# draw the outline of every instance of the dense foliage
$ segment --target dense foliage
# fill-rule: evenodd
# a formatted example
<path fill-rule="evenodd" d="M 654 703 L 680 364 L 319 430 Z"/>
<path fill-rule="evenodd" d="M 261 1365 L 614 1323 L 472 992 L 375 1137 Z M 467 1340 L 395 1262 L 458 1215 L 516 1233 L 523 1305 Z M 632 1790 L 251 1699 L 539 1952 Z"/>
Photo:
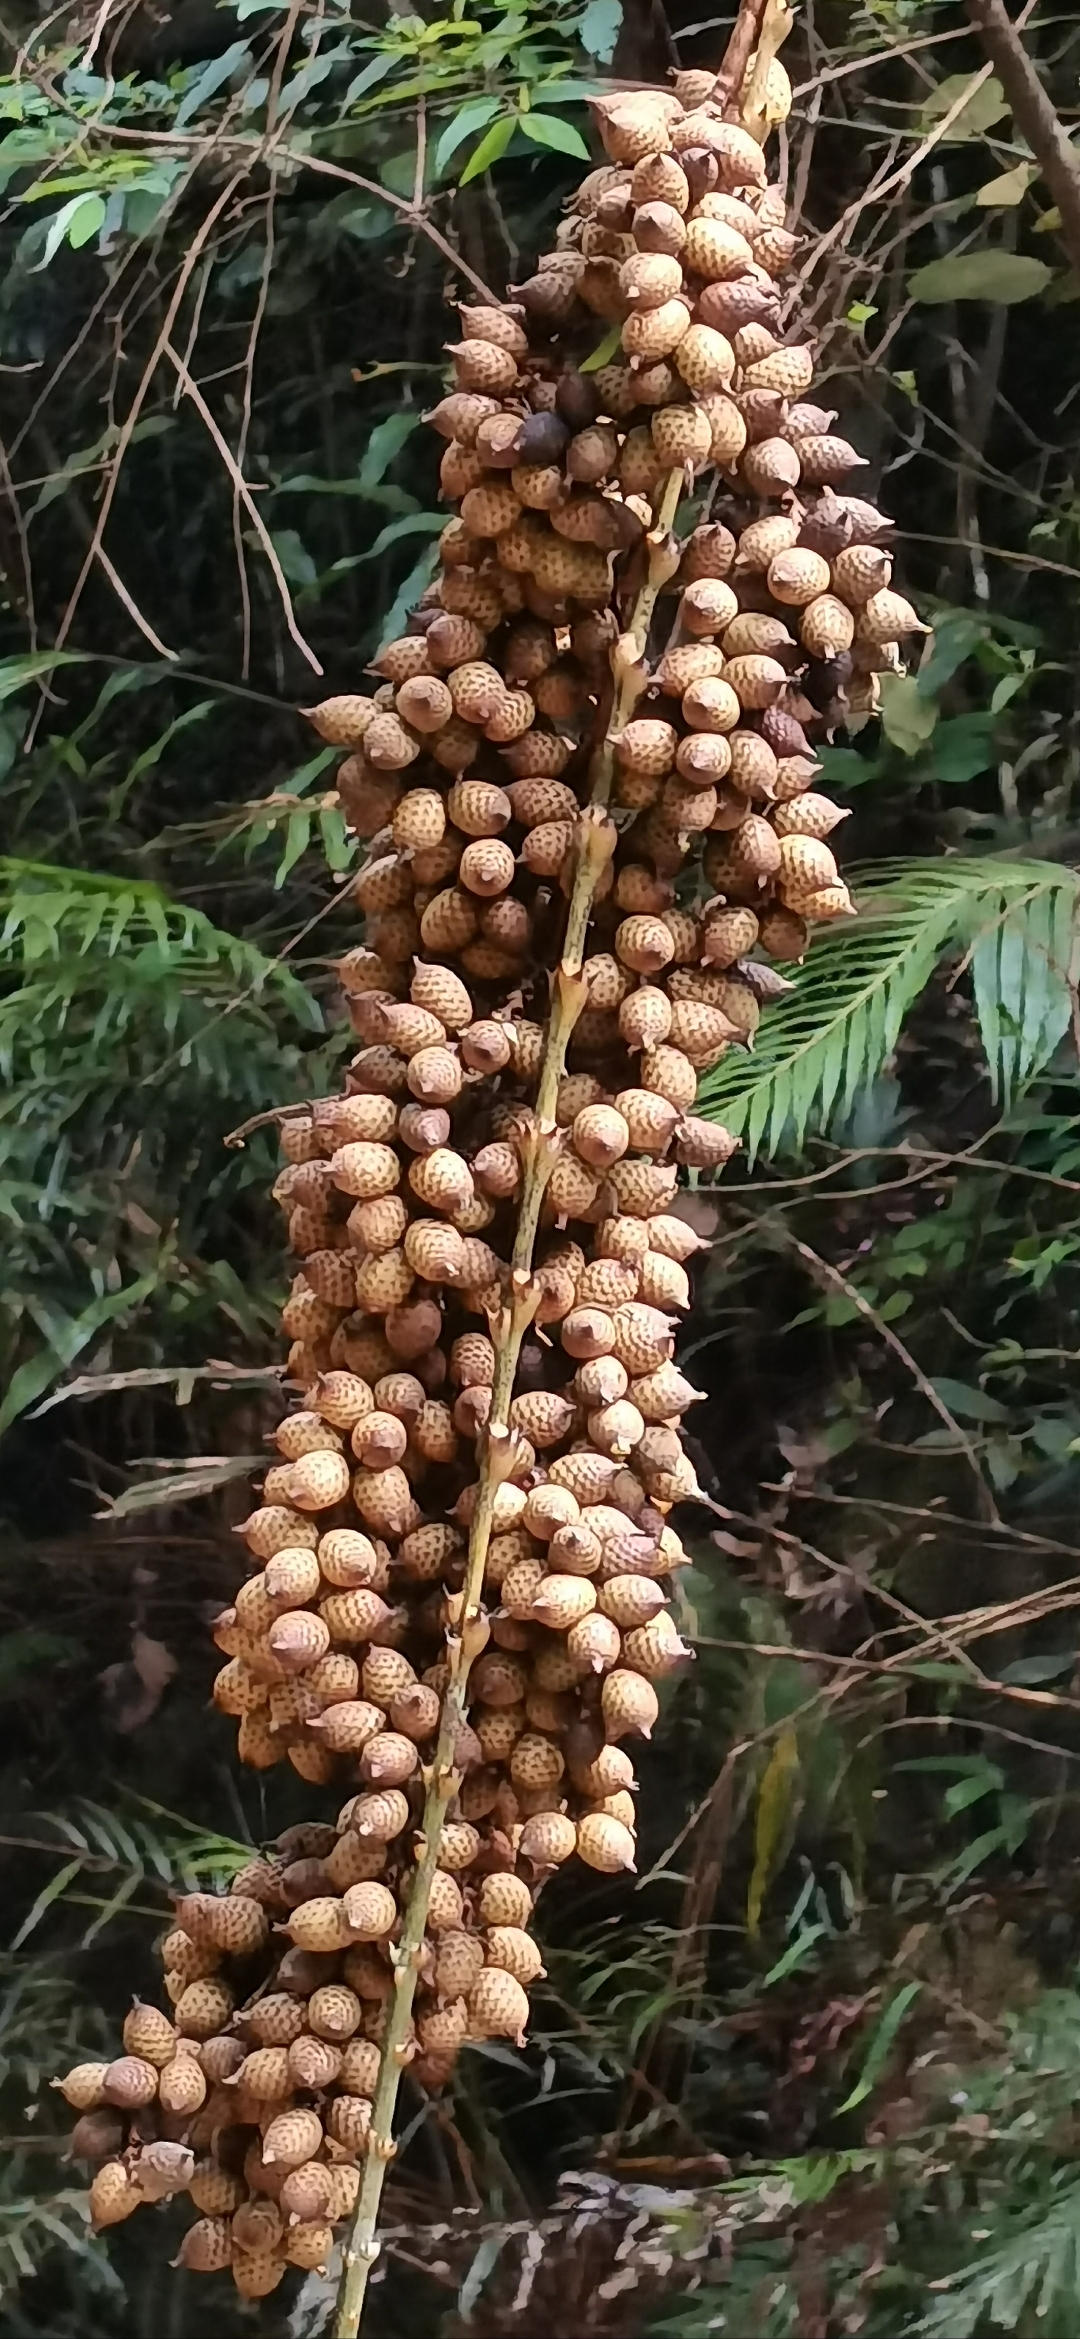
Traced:
<path fill-rule="evenodd" d="M 471 2057 L 451 2109 L 417 2119 L 397 2189 L 377 2328 L 505 2333 L 567 2322 L 604 2334 L 1069 2332 L 1077 2320 L 1075 1843 L 1078 1128 L 1076 1113 L 1076 286 L 1044 186 L 959 9 L 887 0 L 841 12 L 826 0 L 795 27 L 789 177 L 807 242 L 800 260 L 843 420 L 899 519 L 904 579 L 935 632 L 918 674 L 886 683 L 882 718 L 826 752 L 864 916 L 822 936 L 754 1055 L 724 1060 L 712 1096 L 745 1150 L 700 1214 L 714 1241 L 684 1353 L 709 1400 L 692 1419 L 715 1512 L 694 1513 L 686 1628 L 699 1654 L 645 1775 L 640 1889 L 546 1897 L 550 1981 L 524 2058 L 494 2046 Z M 227 1526 L 266 1429 L 278 1236 L 265 1211 L 269 1143 L 222 1144 L 245 1118 L 328 1085 L 343 1046 L 327 967 L 347 932 L 348 839 L 296 703 L 356 681 L 428 576 L 440 516 L 422 412 L 439 385 L 452 254 L 484 285 L 525 273 L 588 146 L 588 92 L 666 70 L 667 27 L 612 0 L 367 21 L 347 6 L 21 11 L 0 88 L 0 568 L 2 1214 L 5 1472 L 1 1808 L 14 1918 L 0 1981 L 0 2070 L 11 2159 L 0 2202 L 6 2332 L 190 2333 L 199 2309 L 142 2229 L 90 2244 L 40 2084 L 82 2044 L 80 2001 L 116 2008 L 147 1957 L 170 1878 L 218 1874 L 297 1810 L 237 1777 L 207 1695 L 204 1605 L 234 1581 Z M 1052 98 L 1072 103 L 1075 29 L 1033 23 L 1025 37 Z M 298 2306 L 263 2310 L 266 2334 L 319 2328 L 316 2278 Z M 685 31 L 671 14 L 680 61 L 715 60 L 724 27 Z"/>

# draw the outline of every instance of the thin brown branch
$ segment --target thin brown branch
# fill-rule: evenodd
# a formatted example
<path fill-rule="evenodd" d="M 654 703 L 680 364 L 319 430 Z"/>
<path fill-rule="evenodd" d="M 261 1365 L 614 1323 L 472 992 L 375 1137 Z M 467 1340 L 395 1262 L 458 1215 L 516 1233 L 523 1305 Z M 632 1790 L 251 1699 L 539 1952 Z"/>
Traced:
<path fill-rule="evenodd" d="M 1080 158 L 1019 37 L 1019 30 L 1030 11 L 1026 9 L 1014 23 L 1002 0 L 965 0 L 966 13 L 981 41 L 1000 82 L 1017 128 L 1027 142 L 1060 215 L 1060 233 L 1074 274 L 1080 277 Z"/>
<path fill-rule="evenodd" d="M 236 460 L 199 389 L 188 372 L 182 360 L 166 337 L 163 350 L 179 374 L 186 394 L 190 397 L 211 436 L 231 479 L 235 492 L 247 512 L 277 583 L 289 634 L 316 674 L 321 675 L 324 670 L 297 623 L 287 583 L 275 548 Z"/>
<path fill-rule="evenodd" d="M 97 560 L 110 584 L 138 629 L 162 658 L 170 662 L 176 662 L 179 654 L 165 645 L 160 639 L 149 622 L 141 612 L 102 544 L 98 544 L 96 551 Z"/>
<path fill-rule="evenodd" d="M 202 251 L 216 223 L 241 184 L 243 174 L 236 171 L 222 187 L 195 234 L 180 271 L 160 330 L 119 432 L 93 536 L 57 632 L 55 646 L 60 649 L 69 635 L 85 587 L 99 554 L 123 464 L 159 362 L 165 350 L 188 283 Z"/>
<path fill-rule="evenodd" d="M 842 213 L 819 241 L 812 257 L 791 289 L 786 311 L 797 310 L 807 281 L 826 251 L 838 245 L 847 247 L 855 222 L 871 201 L 879 203 L 912 180 L 916 170 L 948 135 L 973 98 L 991 77 L 994 67 L 989 62 L 974 74 L 945 113 L 933 126 L 911 155 L 883 178 L 878 174 L 861 196 Z M 1014 28 L 1016 32 L 1026 24 L 1038 5 L 1038 0 L 1026 0 Z"/>
<path fill-rule="evenodd" d="M 740 0 L 737 17 L 718 72 L 713 103 L 724 106 L 725 112 L 738 114 L 738 105 L 750 59 L 757 45 L 762 20 L 768 0 Z"/>
<path fill-rule="evenodd" d="M 245 468 L 252 413 L 255 364 L 259 338 L 266 311 L 275 254 L 275 224 L 277 181 L 276 168 L 272 167 L 266 213 L 266 242 L 257 300 L 245 354 L 242 415 L 236 450 L 237 473 L 241 478 Z M 238 482 L 233 482 L 232 527 L 242 605 L 242 680 L 250 680 L 251 636 L 251 602 L 241 518 L 241 500 Z"/>
<path fill-rule="evenodd" d="M 947 1428 L 967 1461 L 978 1486 L 980 1506 L 988 1520 L 997 1521 L 996 1505 L 984 1478 L 975 1449 L 934 1385 L 891 1326 L 841 1271 L 784 1228 L 783 1239 L 804 1261 L 815 1281 L 824 1282 L 843 1294 L 905 1365 L 917 1387 Z"/>

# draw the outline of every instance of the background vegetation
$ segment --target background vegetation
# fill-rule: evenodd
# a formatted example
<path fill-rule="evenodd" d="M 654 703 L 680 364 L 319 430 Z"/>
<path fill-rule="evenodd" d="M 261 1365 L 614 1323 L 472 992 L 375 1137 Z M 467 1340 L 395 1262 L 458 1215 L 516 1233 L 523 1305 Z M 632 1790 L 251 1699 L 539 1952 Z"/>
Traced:
<path fill-rule="evenodd" d="M 717 1072 L 712 1103 L 746 1138 L 740 1162 L 694 1205 L 713 1238 L 684 1352 L 708 1399 L 693 1419 L 712 1507 L 679 1520 L 694 1550 L 685 1628 L 698 1650 L 647 1764 L 638 1888 L 553 1884 L 542 1906 L 550 1979 L 524 2056 L 493 2044 L 473 2055 L 451 2103 L 411 2106 L 374 2328 L 503 2336 L 571 2326 L 604 2339 L 1071 2334 L 1080 2310 L 1077 1897 L 1080 1124 L 1076 1100 L 1078 294 L 1058 216 L 961 9 L 944 0 L 808 0 L 785 54 L 798 86 L 783 165 L 805 243 L 797 269 L 840 412 L 901 532 L 903 575 L 935 633 L 918 675 L 887 686 L 882 723 L 841 738 L 826 758 L 865 915 L 825 935 L 752 1056 Z M 0 1224 L 3 1228 L 0 1825 L 10 1932 L 0 1967 L 0 2326 L 6 2338 L 191 2339 L 206 2315 L 197 2281 L 171 2271 L 168 2213 L 91 2242 L 45 2083 L 144 1986 L 170 1881 L 219 1874 L 303 1807 L 304 1790 L 239 1775 L 207 1698 L 206 1608 L 235 1581 L 229 1529 L 276 1406 L 273 1320 L 283 1277 L 265 1137 L 223 1146 L 245 1116 L 331 1084 L 342 1049 L 328 965 L 350 937 L 347 841 L 297 703 L 355 682 L 427 577 L 440 518 L 424 408 L 437 392 L 454 253 L 474 286 L 525 274 L 587 152 L 589 91 L 719 57 L 725 22 L 611 0 L 387 14 L 329 0 L 105 5 L 8 11 L 0 102 L 0 766 L 6 815 L 0 864 Z M 1070 132 L 1080 36 L 1071 17 L 1026 7 L 1026 48 Z M 256 2316 L 263 2339 L 314 2339 L 326 2300 L 317 2280 Z M 254 2320 L 216 2299 L 220 2339 Z"/>

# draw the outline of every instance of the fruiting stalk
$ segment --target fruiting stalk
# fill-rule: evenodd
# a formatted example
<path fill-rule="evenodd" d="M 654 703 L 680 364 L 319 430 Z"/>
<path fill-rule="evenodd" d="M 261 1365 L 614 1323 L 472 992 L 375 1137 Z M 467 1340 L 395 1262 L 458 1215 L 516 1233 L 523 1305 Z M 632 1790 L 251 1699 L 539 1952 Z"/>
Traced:
<path fill-rule="evenodd" d="M 345 2249 L 333 2339 L 357 2339 L 370 2275 L 379 2254 L 378 2222 L 386 2171 L 396 2152 L 394 2123 L 432 1887 L 444 1824 L 461 1780 L 454 1761 L 458 1735 L 467 1718 L 470 1668 L 488 1638 L 482 1619 L 482 1593 L 498 1488 L 511 1473 L 514 1441 L 507 1419 L 524 1338 L 541 1297 L 531 1271 L 542 1199 L 557 1156 L 555 1102 L 571 1034 L 588 996 L 581 977 L 587 930 L 598 884 L 616 843 L 613 824 L 605 817 L 613 770 L 613 741 L 631 715 L 640 691 L 637 662 L 643 656 L 658 595 L 678 564 L 670 539 L 686 477 L 678 469 L 666 478 L 650 536 L 647 573 L 634 602 L 606 737 L 595 752 L 590 772 L 590 796 L 581 818 L 577 863 L 539 1077 L 532 1139 L 523 1148 L 524 1178 L 512 1260 L 510 1303 L 492 1332 L 496 1353 L 490 1418 L 483 1440 L 465 1581 L 446 1640 L 449 1671 L 436 1747 L 429 1771 L 422 1820 L 423 1854 L 415 1873 L 400 1941 L 394 1952 L 395 1991 L 385 2028 L 362 2181 Z"/>
<path fill-rule="evenodd" d="M 677 1426 L 696 1393 L 672 1361 L 671 1316 L 691 1303 L 684 1262 L 699 1244 L 671 1212 L 679 1168 L 720 1169 L 737 1140 L 694 1110 L 700 1075 L 753 1032 L 819 923 L 853 911 L 827 838 L 844 814 L 814 788 L 814 745 L 845 709 L 866 715 L 917 614 L 894 590 L 877 508 L 833 491 L 861 458 L 810 400 L 812 349 L 783 340 L 779 282 L 797 247 L 759 148 L 791 97 L 775 53 L 790 20 L 789 0 L 743 0 L 722 76 L 682 74 L 676 91 L 600 103 L 606 163 L 578 189 L 564 242 L 522 292 L 532 338 L 512 309 L 464 310 L 453 391 L 431 417 L 446 440 L 439 485 L 460 510 L 443 534 L 440 579 L 378 661 L 375 696 L 345 692 L 310 712 L 321 736 L 349 751 L 337 781 L 348 824 L 374 847 L 355 884 L 366 937 L 338 969 L 362 1048 L 345 1091 L 284 1122 L 278 1200 L 299 1267 L 281 1318 L 299 1402 L 273 1432 L 277 1452 L 243 1535 L 255 1568 L 216 1623 L 215 1705 L 238 1718 L 240 1759 L 329 1785 L 350 1755 L 365 1786 L 327 1827 L 289 1829 L 221 1895 L 190 1895 L 161 1952 L 174 2018 L 133 2011 L 116 2064 L 78 2068 L 61 2084 L 74 2108 L 133 2110 L 89 2193 L 95 2226 L 122 2222 L 168 2178 L 200 2210 L 182 2261 L 261 2299 L 294 2267 L 323 2267 L 336 2228 L 350 2232 L 334 2321 L 337 2339 L 359 2339 L 403 2066 L 437 2089 L 470 2037 L 523 2038 L 541 1954 L 528 1931 L 537 1878 L 573 1855 L 606 1876 L 635 1868 L 634 1765 L 618 1740 L 655 1727 L 659 1682 L 686 1659 L 662 1586 L 685 1555 L 668 1513 L 698 1490 Z M 673 530 L 683 487 L 710 465 L 728 476 L 735 501 L 677 546 Z M 566 360 L 618 292 L 623 356 L 594 386 Z M 658 594 L 674 584 L 682 597 L 664 655 L 648 658 Z M 144 2109 L 192 2110 L 183 2146 L 155 2139 Z M 633 253 L 618 264 L 605 245 L 639 192 Z M 467 1488 L 443 1524 L 468 1439 Z M 246 1959 L 274 1967 L 252 1999 Z M 551 919 L 562 940 L 537 961 Z"/>

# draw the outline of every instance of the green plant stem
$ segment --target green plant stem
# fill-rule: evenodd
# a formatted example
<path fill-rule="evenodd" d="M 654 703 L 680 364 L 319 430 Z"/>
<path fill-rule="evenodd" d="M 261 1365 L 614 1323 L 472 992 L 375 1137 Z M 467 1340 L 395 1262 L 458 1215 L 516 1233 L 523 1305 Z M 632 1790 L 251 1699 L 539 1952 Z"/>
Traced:
<path fill-rule="evenodd" d="M 507 1419 L 523 1340 L 541 1297 L 531 1269 L 542 1200 L 560 1148 L 555 1107 L 569 1040 L 588 993 L 581 977 L 587 928 L 600 879 L 611 858 L 616 836 L 606 810 L 611 788 L 615 740 L 641 693 L 642 662 L 657 596 L 678 565 L 670 534 L 684 482 L 682 471 L 668 475 L 650 538 L 648 569 L 617 657 L 617 680 L 609 732 L 595 752 L 590 770 L 590 799 L 581 816 L 576 868 L 538 1085 L 533 1125 L 523 1151 L 525 1176 L 512 1257 L 509 1302 L 493 1332 L 496 1355 L 490 1418 L 482 1440 L 479 1479 L 464 1585 L 447 1638 L 448 1677 L 436 1749 L 426 1777 L 422 1856 L 415 1872 L 400 1942 L 394 1953 L 395 1989 L 381 2055 L 360 2191 L 345 2249 L 333 2339 L 357 2339 L 371 2272 L 379 2253 L 377 2226 L 386 2171 L 395 2152 L 394 2123 L 400 2076 L 410 2056 L 409 2034 L 429 1902 L 446 1815 L 461 1783 L 455 1758 L 459 1733 L 467 1717 L 469 1670 L 488 1640 L 481 1602 L 498 1489 L 511 1476 L 518 1444 Z"/>

